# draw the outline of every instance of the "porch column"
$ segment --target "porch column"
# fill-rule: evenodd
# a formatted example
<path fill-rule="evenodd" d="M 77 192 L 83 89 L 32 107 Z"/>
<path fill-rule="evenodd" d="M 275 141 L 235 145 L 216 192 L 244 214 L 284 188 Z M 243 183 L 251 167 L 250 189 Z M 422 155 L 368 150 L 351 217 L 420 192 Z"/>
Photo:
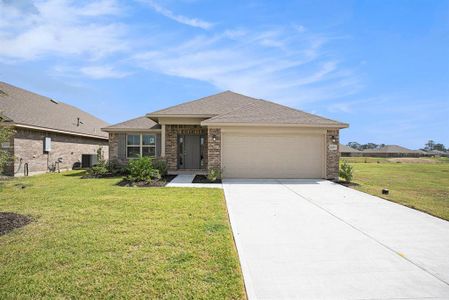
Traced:
<path fill-rule="evenodd" d="M 166 128 L 165 126 L 167 125 L 163 124 L 161 126 L 161 157 L 165 158 L 165 147 L 166 141 L 165 143 L 166 138 L 166 134 L 165 132 Z"/>

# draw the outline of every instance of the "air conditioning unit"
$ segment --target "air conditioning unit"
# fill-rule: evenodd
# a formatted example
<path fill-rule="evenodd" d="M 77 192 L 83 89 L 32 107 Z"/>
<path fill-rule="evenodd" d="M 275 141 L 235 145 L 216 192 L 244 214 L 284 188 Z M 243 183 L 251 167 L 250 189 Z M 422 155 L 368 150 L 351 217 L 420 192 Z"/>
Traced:
<path fill-rule="evenodd" d="M 82 154 L 81 165 L 82 168 L 90 168 L 95 165 L 97 164 L 97 155 L 95 154 Z"/>

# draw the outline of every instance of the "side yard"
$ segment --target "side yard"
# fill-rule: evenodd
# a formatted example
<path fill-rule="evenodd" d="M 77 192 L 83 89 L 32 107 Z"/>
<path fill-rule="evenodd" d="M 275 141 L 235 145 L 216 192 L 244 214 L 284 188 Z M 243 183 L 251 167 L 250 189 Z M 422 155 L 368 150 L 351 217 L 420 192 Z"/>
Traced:
<path fill-rule="evenodd" d="M 449 221 L 449 160 L 444 158 L 436 159 L 427 158 L 419 159 L 412 159 L 358 158 L 353 158 L 341 158 L 351 164 L 354 168 L 354 183 L 359 184 L 353 187 L 353 188 L 411 207 L 444 219 Z M 381 195 L 382 188 L 388 188 L 390 192 L 389 195 Z"/>
<path fill-rule="evenodd" d="M 0 236 L 0 298 L 131 298 L 176 299 L 180 298 L 199 299 L 238 299 L 245 298 L 242 276 L 228 221 L 223 191 L 218 189 L 152 188 L 133 188 L 115 186 L 120 179 L 80 179 L 79 171 L 60 174 L 50 174 L 2 182 L 0 197 L 0 211 L 14 212 L 31 216 L 34 220 L 26 226 Z"/>

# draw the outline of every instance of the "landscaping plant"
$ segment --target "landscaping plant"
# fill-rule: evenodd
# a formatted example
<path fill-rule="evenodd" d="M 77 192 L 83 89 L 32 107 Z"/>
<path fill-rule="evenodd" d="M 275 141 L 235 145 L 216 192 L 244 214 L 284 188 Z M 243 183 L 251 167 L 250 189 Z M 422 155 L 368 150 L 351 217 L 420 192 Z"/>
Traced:
<path fill-rule="evenodd" d="M 351 182 L 353 178 L 353 167 L 345 161 L 344 160 L 340 167 L 339 174 L 339 176 L 345 180 L 347 182 Z"/>
<path fill-rule="evenodd" d="M 128 173 L 127 180 L 133 182 L 150 182 L 155 179 L 160 179 L 161 177 L 159 170 L 156 169 L 153 164 L 153 159 L 150 157 L 141 157 L 136 159 L 130 160 L 128 164 Z"/>
<path fill-rule="evenodd" d="M 0 144 L 3 144 L 11 142 L 10 141 L 11 136 L 14 134 L 14 130 L 10 127 L 8 126 L 0 125 Z M 3 168 L 7 162 L 9 162 L 12 158 L 8 150 L 3 149 L 1 146 L 0 151 L 0 173 L 2 173 L 3 169 Z"/>
<path fill-rule="evenodd" d="M 212 168 L 208 170 L 208 174 L 207 177 L 209 181 L 214 182 L 219 179 L 221 179 L 221 169 L 217 168 Z"/>
<path fill-rule="evenodd" d="M 161 177 L 163 177 L 167 175 L 168 168 L 167 165 L 166 161 L 162 159 L 154 159 L 153 162 L 153 166 L 158 170 Z"/>

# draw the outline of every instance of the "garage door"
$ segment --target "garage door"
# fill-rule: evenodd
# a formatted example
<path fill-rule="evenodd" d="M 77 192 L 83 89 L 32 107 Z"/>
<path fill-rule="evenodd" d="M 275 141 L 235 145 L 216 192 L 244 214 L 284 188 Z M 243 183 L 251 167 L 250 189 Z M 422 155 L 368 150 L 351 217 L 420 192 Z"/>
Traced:
<path fill-rule="evenodd" d="M 223 176 L 226 178 L 324 178 L 324 135 L 320 134 L 286 134 L 236 133 L 232 133 L 223 133 L 222 140 L 222 156 Z"/>

